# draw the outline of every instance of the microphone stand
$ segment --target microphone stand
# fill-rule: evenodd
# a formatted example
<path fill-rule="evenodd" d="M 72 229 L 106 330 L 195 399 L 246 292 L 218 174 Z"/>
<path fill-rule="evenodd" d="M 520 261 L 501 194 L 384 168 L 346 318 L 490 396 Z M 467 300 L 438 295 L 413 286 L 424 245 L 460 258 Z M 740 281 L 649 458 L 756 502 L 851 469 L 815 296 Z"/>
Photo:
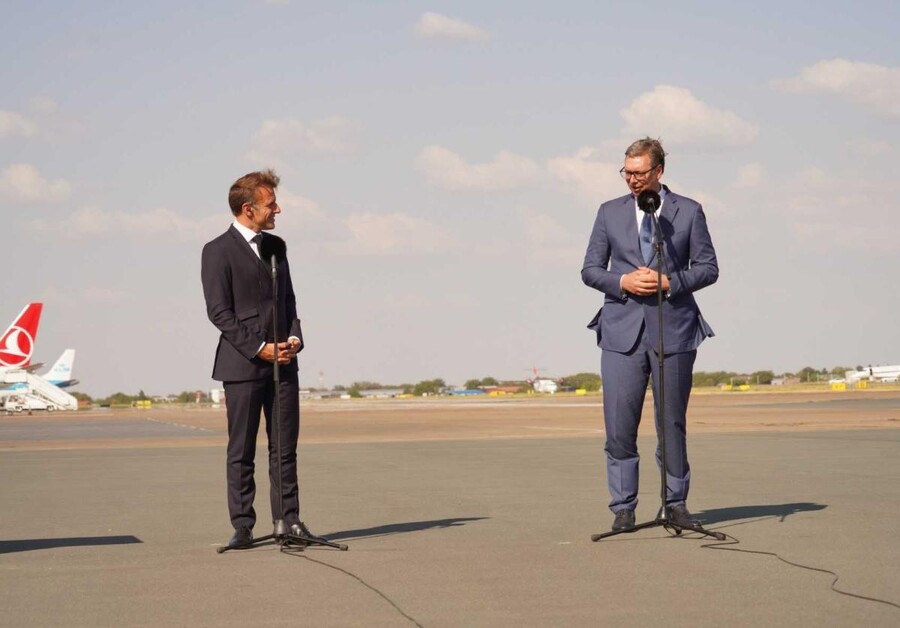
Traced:
<path fill-rule="evenodd" d="M 273 533 L 256 538 L 249 544 L 238 547 L 224 546 L 217 547 L 217 553 L 223 553 L 231 549 L 248 549 L 273 539 L 279 546 L 281 552 L 299 552 L 312 545 L 332 547 L 343 551 L 349 550 L 346 544 L 332 542 L 324 538 L 313 535 L 293 534 L 283 520 L 284 506 L 282 464 L 280 366 L 277 359 L 278 353 L 278 311 L 277 262 L 276 255 L 273 251 L 270 260 L 270 271 L 272 282 L 273 304 L 272 310 L 273 332 L 276 359 L 273 365 L 274 396 L 272 409 L 273 417 L 273 429 L 275 433 L 275 447 L 277 455 L 277 473 L 275 487 L 279 497 L 279 516 L 274 522 Z"/>
<path fill-rule="evenodd" d="M 673 524 L 668 517 L 667 502 L 665 395 L 664 377 L 663 308 L 662 270 L 664 265 L 664 244 L 661 227 L 657 215 L 658 197 L 648 200 L 648 207 L 641 206 L 642 210 L 651 214 L 655 229 L 654 254 L 658 260 L 657 277 L 657 286 L 658 346 L 657 351 L 659 379 L 657 386 L 658 393 L 655 397 L 659 427 L 660 468 L 661 482 L 660 496 L 661 504 L 656 516 L 653 520 L 638 524 L 631 528 L 591 535 L 591 540 L 596 542 L 602 539 L 624 533 L 631 533 L 641 529 L 653 527 L 662 527 L 679 535 L 685 530 L 712 537 L 718 540 L 727 540 L 724 533 L 704 529 L 700 524 L 686 526 Z"/>

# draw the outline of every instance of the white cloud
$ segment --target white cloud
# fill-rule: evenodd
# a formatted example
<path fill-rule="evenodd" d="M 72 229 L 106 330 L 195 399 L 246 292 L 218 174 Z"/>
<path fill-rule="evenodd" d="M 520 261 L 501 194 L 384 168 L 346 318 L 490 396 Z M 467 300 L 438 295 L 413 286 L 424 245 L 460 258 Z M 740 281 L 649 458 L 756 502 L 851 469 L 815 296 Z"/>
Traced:
<path fill-rule="evenodd" d="M 543 245 L 550 244 L 557 244 L 567 241 L 570 235 L 562 225 L 554 218 L 548 215 L 530 211 L 523 211 L 524 225 L 526 237 L 530 243 Z"/>
<path fill-rule="evenodd" d="M 328 153 L 345 153 L 354 150 L 352 138 L 357 126 L 350 120 L 337 116 L 327 118 L 307 123 L 292 118 L 272 119 L 264 120 L 261 126 L 251 139 L 251 149 L 247 155 L 247 159 L 254 162 L 276 165 L 283 165 L 282 160 L 305 152 Z"/>
<path fill-rule="evenodd" d="M 622 164 L 595 159 L 598 148 L 588 147 L 583 147 L 572 157 L 558 157 L 547 161 L 548 170 L 570 190 L 588 199 L 597 203 L 628 193 L 618 172 Z"/>
<path fill-rule="evenodd" d="M 759 133 L 758 126 L 743 120 L 733 112 L 717 109 L 699 100 L 687 89 L 669 85 L 658 85 L 651 91 L 640 95 L 620 112 L 626 124 L 623 133 L 633 137 L 647 135 L 660 138 L 667 144 L 715 146 L 735 146 L 749 144 L 756 140 Z"/>
<path fill-rule="evenodd" d="M 445 250 L 452 244 L 450 239 L 438 226 L 426 220 L 400 212 L 381 214 L 370 212 L 352 214 L 343 221 L 350 234 L 349 239 L 334 243 L 329 247 L 333 252 L 352 255 L 383 255 L 413 253 L 430 253 Z"/>
<path fill-rule="evenodd" d="M 19 203 L 39 203 L 58 202 L 67 198 L 71 190 L 70 184 L 64 180 L 60 179 L 53 181 L 46 179 L 35 166 L 28 164 L 12 164 L 0 172 L 0 200 Z"/>
<path fill-rule="evenodd" d="M 282 210 L 278 222 L 281 233 L 298 235 L 290 239 L 289 245 L 313 252 L 317 255 L 325 253 L 343 256 L 372 256 L 427 253 L 446 250 L 454 241 L 436 225 L 426 220 L 400 212 L 383 213 L 369 212 L 358 212 L 345 217 L 339 217 L 323 210 L 317 203 L 301 196 L 279 190 L 278 197 Z"/>
<path fill-rule="evenodd" d="M 0 139 L 17 136 L 26 137 L 32 137 L 37 134 L 38 128 L 35 122 L 28 118 L 15 112 L 0 110 Z"/>
<path fill-rule="evenodd" d="M 345 217 L 339 217 L 322 209 L 316 202 L 284 190 L 278 190 L 278 200 L 283 212 L 277 218 L 278 229 L 283 234 L 297 234 L 288 241 L 289 246 L 313 252 L 318 256 L 325 253 L 343 256 L 373 256 L 444 251 L 454 242 L 441 228 L 426 220 L 400 212 L 383 213 L 369 212 L 358 212 Z"/>
<path fill-rule="evenodd" d="M 296 216 L 303 220 L 312 219 L 317 220 L 322 218 L 326 215 L 319 204 L 308 198 L 293 192 L 285 188 L 279 188 L 276 195 L 278 203 L 282 210 L 282 212 L 279 217 Z"/>
<path fill-rule="evenodd" d="M 745 189 L 758 186 L 762 181 L 764 175 L 765 169 L 763 165 L 758 163 L 750 163 L 741 167 L 738 171 L 734 186 L 740 189 Z"/>
<path fill-rule="evenodd" d="M 569 268 L 576 267 L 582 262 L 586 240 L 584 234 L 573 234 L 568 230 L 555 218 L 547 214 L 524 209 L 521 213 L 525 239 L 528 244 L 527 251 L 529 257 L 539 262 L 564 266 Z"/>
<path fill-rule="evenodd" d="M 18 137 L 54 142 L 83 132 L 81 124 L 62 113 L 57 103 L 51 99 L 43 97 L 36 97 L 29 101 L 27 114 L 10 111 L 0 111 L 0 139 Z"/>
<path fill-rule="evenodd" d="M 844 178 L 830 174 L 818 167 L 809 167 L 794 176 L 787 184 L 787 192 L 779 203 L 789 212 L 789 221 L 793 230 L 802 241 L 816 249 L 833 253 L 850 250 L 867 253 L 896 251 L 896 234 L 900 229 L 900 214 L 897 210 L 897 203 L 890 194 L 884 194 L 884 186 L 854 177 Z"/>
<path fill-rule="evenodd" d="M 343 256 L 373 256 L 429 253 L 443 251 L 454 245 L 455 240 L 432 222 L 400 212 L 382 214 L 371 212 L 356 213 L 344 218 L 334 216 L 325 211 L 314 201 L 286 190 L 278 190 L 278 200 L 282 210 L 276 219 L 276 234 L 287 237 L 289 247 L 294 251 Z M 27 227 L 33 232 L 65 240 L 81 240 L 124 239 L 146 243 L 164 241 L 205 242 L 221 234 L 233 221 L 228 211 L 195 217 L 167 208 L 156 208 L 144 211 L 105 210 L 95 207 L 81 207 L 62 220 L 35 219 Z"/>
<path fill-rule="evenodd" d="M 839 58 L 820 62 L 802 69 L 798 76 L 774 82 L 775 87 L 792 93 L 821 93 L 832 94 L 869 108 L 883 115 L 895 118 L 900 117 L 900 68 L 850 61 Z"/>
<path fill-rule="evenodd" d="M 489 39 L 489 32 L 459 19 L 431 12 L 425 12 L 415 26 L 415 34 L 421 38 L 434 39 L 443 39 L 469 41 L 483 41 Z"/>
<path fill-rule="evenodd" d="M 130 212 L 118 210 L 108 211 L 93 207 L 83 207 L 76 210 L 68 217 L 60 221 L 52 221 L 41 219 L 30 222 L 30 228 L 43 234 L 51 233 L 66 239 L 74 240 L 105 237 L 125 237 L 145 241 L 149 239 L 174 239 L 180 241 L 201 241 L 210 239 L 225 229 L 230 222 L 229 215 L 219 213 L 201 218 L 192 218 L 166 208 L 157 208 L 141 212 Z"/>
<path fill-rule="evenodd" d="M 346 240 L 349 236 L 346 226 L 337 218 L 325 211 L 317 202 L 292 192 L 288 189 L 279 189 L 277 193 L 278 202 L 282 210 L 276 220 L 276 233 L 285 234 L 297 234 L 297 237 L 289 237 L 288 247 L 315 248 Z"/>
<path fill-rule="evenodd" d="M 709 189 L 694 187 L 690 185 L 684 185 L 678 180 L 664 178 L 663 182 L 673 192 L 696 201 L 702 205 L 707 216 L 712 215 L 720 216 L 729 212 L 732 207 L 732 203 L 728 197 L 722 197 L 718 193 L 709 191 Z"/>
<path fill-rule="evenodd" d="M 459 155 L 441 146 L 432 145 L 423 149 L 418 158 L 419 167 L 424 171 L 431 182 L 448 190 L 463 191 L 497 191 L 515 189 L 529 184 L 537 176 L 539 169 L 536 163 L 528 158 L 502 149 L 490 162 L 478 164 L 469 164 Z"/>

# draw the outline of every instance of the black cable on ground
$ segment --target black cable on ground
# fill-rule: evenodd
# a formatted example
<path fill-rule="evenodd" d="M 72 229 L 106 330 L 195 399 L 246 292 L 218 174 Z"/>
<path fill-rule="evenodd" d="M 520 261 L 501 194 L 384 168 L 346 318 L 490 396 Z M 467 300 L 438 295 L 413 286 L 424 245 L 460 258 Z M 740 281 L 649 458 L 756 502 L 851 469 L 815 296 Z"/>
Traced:
<path fill-rule="evenodd" d="M 806 565 L 790 561 L 773 552 L 758 550 L 739 549 L 727 546 L 740 544 L 740 542 L 736 537 L 726 534 L 725 536 L 732 541 L 713 543 L 708 543 L 701 546 L 703 548 L 752 554 L 773 556 L 782 562 L 792 566 L 807 570 L 829 574 L 834 577 L 831 583 L 831 590 L 839 594 L 863 600 L 884 604 L 900 610 L 900 604 L 885 600 L 853 593 L 839 589 L 835 586 L 839 578 L 838 574 L 830 570 Z"/>
<path fill-rule="evenodd" d="M 290 554 L 333 569 L 349 576 L 356 580 L 374 592 L 381 597 L 397 610 L 399 614 L 419 628 L 424 628 L 419 622 L 408 614 L 398 605 L 385 594 L 375 587 L 371 585 L 355 574 L 345 569 L 310 557 L 301 551 L 282 548 L 283 553 Z"/>

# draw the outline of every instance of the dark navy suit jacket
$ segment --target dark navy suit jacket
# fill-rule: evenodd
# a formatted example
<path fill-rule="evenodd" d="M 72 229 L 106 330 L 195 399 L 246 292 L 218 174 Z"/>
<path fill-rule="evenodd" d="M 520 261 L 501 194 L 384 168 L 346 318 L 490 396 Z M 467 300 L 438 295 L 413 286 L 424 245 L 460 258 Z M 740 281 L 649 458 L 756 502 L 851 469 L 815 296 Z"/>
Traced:
<path fill-rule="evenodd" d="M 249 244 L 232 225 L 226 232 L 204 246 L 201 261 L 201 277 L 208 317 L 221 333 L 215 358 L 212 378 L 219 381 L 245 381 L 272 377 L 272 364 L 256 356 L 263 342 L 274 342 L 272 326 L 273 304 L 271 269 L 255 253 Z M 278 341 L 282 342 L 292 335 L 300 338 L 302 348 L 303 340 L 288 263 L 285 256 L 276 266 L 278 293 Z M 295 359 L 280 369 L 296 372 L 298 368 Z M 267 232 L 263 238 L 278 238 Z"/>
<path fill-rule="evenodd" d="M 625 354 L 634 347 L 644 325 L 653 347 L 657 347 L 659 335 L 656 294 L 646 297 L 624 294 L 620 287 L 620 276 L 645 265 L 641 254 L 633 194 L 629 194 L 605 203 L 599 208 L 585 257 L 582 273 L 583 282 L 605 294 L 603 306 L 587 327 L 596 331 L 598 347 Z M 670 278 L 669 298 L 663 301 L 663 351 L 668 354 L 695 350 L 705 338 L 715 334 L 703 318 L 693 296 L 694 292 L 715 282 L 718 277 L 718 263 L 701 205 L 693 200 L 673 193 L 667 188 L 659 218 L 664 241 L 665 265 L 663 271 Z"/>

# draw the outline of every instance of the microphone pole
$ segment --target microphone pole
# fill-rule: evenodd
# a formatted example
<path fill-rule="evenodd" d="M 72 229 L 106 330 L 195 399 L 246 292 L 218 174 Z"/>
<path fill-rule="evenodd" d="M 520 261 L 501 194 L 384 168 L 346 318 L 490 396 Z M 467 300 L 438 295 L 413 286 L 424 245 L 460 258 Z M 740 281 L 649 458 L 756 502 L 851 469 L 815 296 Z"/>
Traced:
<path fill-rule="evenodd" d="M 657 289 L 658 347 L 657 351 L 659 379 L 658 419 L 660 424 L 659 437 L 659 445 L 661 452 L 660 472 L 661 476 L 661 507 L 657 517 L 664 526 L 667 521 L 667 508 L 666 434 L 665 411 L 664 359 L 663 326 L 663 294 L 662 285 L 663 247 L 662 232 L 658 218 L 657 210 L 661 202 L 659 194 L 654 191 L 650 194 L 642 193 L 639 197 L 639 207 L 646 213 L 651 215 L 655 231 L 654 248 L 657 259 Z M 645 202 L 641 206 L 640 201 L 641 196 L 645 196 Z"/>
<path fill-rule="evenodd" d="M 280 386 L 280 366 L 278 360 L 279 347 L 278 334 L 278 304 L 277 267 L 276 256 L 273 251 L 270 257 L 270 272 L 272 281 L 273 303 L 273 325 L 275 360 L 273 366 L 274 395 L 273 404 L 273 426 L 276 432 L 275 445 L 277 456 L 277 477 L 276 488 L 279 498 L 279 516 L 274 523 L 274 535 L 276 540 L 282 545 L 287 534 L 287 527 L 284 521 L 284 499 L 282 487 L 283 478 L 282 471 L 281 413 Z"/>

